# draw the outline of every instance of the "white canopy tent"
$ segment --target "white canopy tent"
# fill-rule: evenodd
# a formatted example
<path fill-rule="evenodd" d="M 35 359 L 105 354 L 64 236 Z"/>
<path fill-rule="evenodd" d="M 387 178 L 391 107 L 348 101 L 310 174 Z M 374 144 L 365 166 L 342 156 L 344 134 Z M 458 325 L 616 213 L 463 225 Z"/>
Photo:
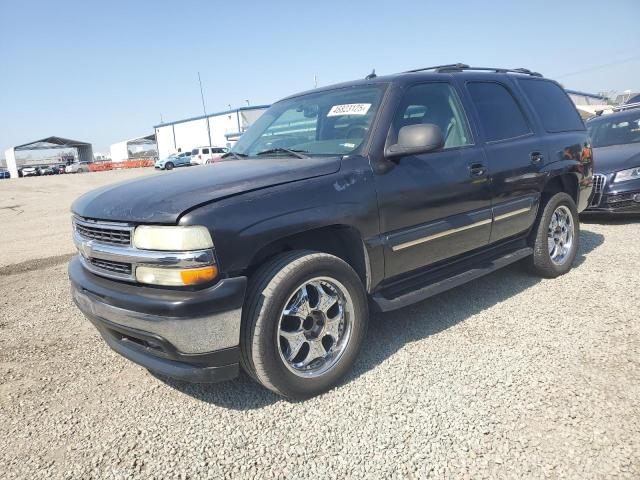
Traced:
<path fill-rule="evenodd" d="M 130 157 L 130 152 L 135 153 L 137 151 L 148 150 L 152 148 L 155 150 L 156 142 L 156 135 L 154 134 L 134 138 L 115 143 L 110 146 L 110 151 L 111 161 L 116 162 L 127 161 Z"/>

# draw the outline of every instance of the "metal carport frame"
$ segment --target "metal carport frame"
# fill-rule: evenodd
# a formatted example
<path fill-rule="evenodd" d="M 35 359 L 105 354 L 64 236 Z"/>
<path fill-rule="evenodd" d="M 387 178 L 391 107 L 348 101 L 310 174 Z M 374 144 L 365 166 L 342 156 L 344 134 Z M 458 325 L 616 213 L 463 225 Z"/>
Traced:
<path fill-rule="evenodd" d="M 93 155 L 92 144 L 85 142 L 53 136 L 9 148 L 5 152 L 6 163 L 12 179 L 18 178 L 18 171 L 15 153 L 17 151 L 45 150 L 50 149 L 54 149 L 75 148 L 78 153 L 78 160 L 81 162 L 93 162 Z"/>

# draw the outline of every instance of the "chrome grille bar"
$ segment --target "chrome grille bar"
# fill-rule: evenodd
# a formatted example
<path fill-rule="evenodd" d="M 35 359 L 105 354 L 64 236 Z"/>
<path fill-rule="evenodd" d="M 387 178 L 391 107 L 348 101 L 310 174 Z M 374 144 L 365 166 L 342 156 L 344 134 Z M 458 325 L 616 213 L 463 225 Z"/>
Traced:
<path fill-rule="evenodd" d="M 593 177 L 593 192 L 590 204 L 591 207 L 598 207 L 602 200 L 603 196 L 604 188 L 606 184 L 606 176 L 601 174 L 594 174 Z"/>
<path fill-rule="evenodd" d="M 74 217 L 73 222 L 75 232 L 85 239 L 107 244 L 131 246 L 132 239 L 132 235 L 134 227 L 130 225 L 117 223 L 93 221 Z"/>

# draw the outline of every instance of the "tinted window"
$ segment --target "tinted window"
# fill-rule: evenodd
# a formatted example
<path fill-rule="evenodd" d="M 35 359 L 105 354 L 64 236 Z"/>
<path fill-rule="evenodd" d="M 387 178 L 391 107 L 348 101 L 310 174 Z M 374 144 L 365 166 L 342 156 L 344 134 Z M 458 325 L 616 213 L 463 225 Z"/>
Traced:
<path fill-rule="evenodd" d="M 520 80 L 520 83 L 527 96 L 540 118 L 546 131 L 551 132 L 556 132 L 576 130 L 584 130 L 584 125 L 572 102 L 561 87 L 554 83 L 549 81 L 533 80 Z"/>
<path fill-rule="evenodd" d="M 202 153 L 205 154 L 209 154 L 209 150 L 210 149 L 206 148 L 202 150 Z"/>
<path fill-rule="evenodd" d="M 440 128 L 445 139 L 444 148 L 452 148 L 472 144 L 465 113 L 454 90 L 448 83 L 427 83 L 413 86 L 407 90 L 394 120 L 388 140 L 389 144 L 395 143 L 399 131 L 403 126 L 418 124 L 435 124 Z"/>
<path fill-rule="evenodd" d="M 495 141 L 518 137 L 530 133 L 530 129 L 522 112 L 512 95 L 503 85 L 497 83 L 481 82 L 470 82 L 467 87 L 478 112 L 481 127 L 488 141 Z"/>

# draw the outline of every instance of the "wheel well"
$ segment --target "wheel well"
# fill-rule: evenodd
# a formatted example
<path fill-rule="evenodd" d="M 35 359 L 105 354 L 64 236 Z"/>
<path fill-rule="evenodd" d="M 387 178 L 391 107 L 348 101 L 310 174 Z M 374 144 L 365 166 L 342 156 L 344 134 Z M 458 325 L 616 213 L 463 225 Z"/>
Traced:
<path fill-rule="evenodd" d="M 549 197 L 558 192 L 565 192 L 570 195 L 577 204 L 578 200 L 577 196 L 578 194 L 578 182 L 576 177 L 571 174 L 562 174 L 554 177 L 547 182 L 542 193 L 545 196 Z"/>
<path fill-rule="evenodd" d="M 334 225 L 306 231 L 279 239 L 265 246 L 255 254 L 247 269 L 249 277 L 261 264 L 279 254 L 294 250 L 313 250 L 334 255 L 348 263 L 356 272 L 366 287 L 367 283 L 367 262 L 365 250 L 359 231 L 352 227 L 341 225 Z"/>

